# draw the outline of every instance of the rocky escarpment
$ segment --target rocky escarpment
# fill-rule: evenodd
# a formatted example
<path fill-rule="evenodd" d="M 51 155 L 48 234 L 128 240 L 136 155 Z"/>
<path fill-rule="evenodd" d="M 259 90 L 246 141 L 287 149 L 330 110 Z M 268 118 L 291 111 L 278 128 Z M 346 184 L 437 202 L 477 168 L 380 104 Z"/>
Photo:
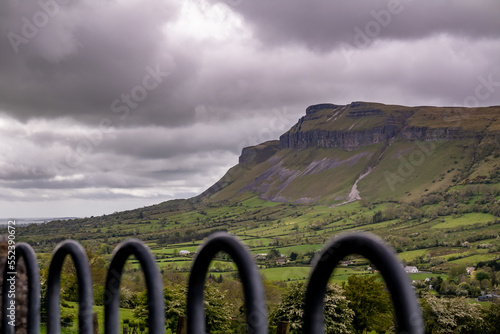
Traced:
<path fill-rule="evenodd" d="M 340 106 L 334 104 L 328 103 L 323 103 L 325 104 L 320 104 L 312 105 L 306 108 L 306 115 L 311 115 L 316 112 L 322 110 L 326 109 L 330 109 L 340 107 Z"/>
<path fill-rule="evenodd" d="M 387 114 L 377 105 L 361 102 L 354 102 L 349 105 L 343 106 L 332 104 L 320 104 L 311 106 L 306 109 L 306 116 L 302 117 L 294 127 L 280 137 L 280 149 L 304 149 L 316 147 L 327 148 L 339 148 L 347 151 L 351 151 L 367 145 L 389 141 L 399 133 L 405 120 L 412 115 L 408 112 L 403 112 L 399 115 Z"/>
<path fill-rule="evenodd" d="M 339 131 L 315 130 L 303 132 L 299 131 L 284 134 L 280 138 L 280 148 L 299 149 L 305 149 L 314 147 L 329 148 L 339 148 L 347 151 L 351 151 L 367 145 L 378 143 L 385 142 L 394 137 L 397 133 L 397 127 L 389 125 L 377 128 L 359 131 Z"/>
<path fill-rule="evenodd" d="M 257 164 L 261 163 L 267 160 L 279 150 L 279 142 L 275 140 L 273 141 L 269 141 L 256 146 L 252 146 L 243 148 L 241 156 L 239 158 L 239 163 L 244 165 Z"/>

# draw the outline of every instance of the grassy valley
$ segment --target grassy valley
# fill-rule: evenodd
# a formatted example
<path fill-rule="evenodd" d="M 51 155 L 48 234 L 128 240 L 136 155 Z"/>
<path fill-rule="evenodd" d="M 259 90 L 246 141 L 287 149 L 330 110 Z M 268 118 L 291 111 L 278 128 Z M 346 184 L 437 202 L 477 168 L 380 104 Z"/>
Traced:
<path fill-rule="evenodd" d="M 265 283 L 270 308 L 279 306 L 281 296 L 307 280 L 312 259 L 328 240 L 341 233 L 366 231 L 377 235 L 394 248 L 403 265 L 418 267 L 419 273 L 408 274 L 420 296 L 466 297 L 471 301 L 483 294 L 496 293 L 500 278 L 500 127 L 497 123 L 500 107 L 469 109 L 461 108 L 410 107 L 354 102 L 346 106 L 324 104 L 308 108 L 307 114 L 278 141 L 271 141 L 243 149 L 238 165 L 232 168 L 214 185 L 198 196 L 190 199 L 169 201 L 148 207 L 101 216 L 18 227 L 17 239 L 31 244 L 37 252 L 42 270 L 46 271 L 52 250 L 64 239 L 77 239 L 101 265 L 109 261 L 114 246 L 129 238 L 139 238 L 147 244 L 155 256 L 166 286 L 176 293 L 186 281 L 194 254 L 205 238 L 215 232 L 226 231 L 242 239 L 254 256 Z M 209 281 L 220 288 L 234 305 L 242 302 L 242 297 L 233 293 L 239 282 L 235 267 L 226 254 L 219 254 L 211 265 Z M 352 254 L 332 274 L 331 283 L 345 283 L 355 274 L 363 277 L 380 276 L 366 259 Z M 138 262 L 132 259 L 125 269 L 129 282 L 125 288 L 134 299 L 128 306 L 138 308 L 143 284 Z M 426 304 L 431 311 L 432 298 Z M 242 317 L 235 311 L 232 318 Z"/>

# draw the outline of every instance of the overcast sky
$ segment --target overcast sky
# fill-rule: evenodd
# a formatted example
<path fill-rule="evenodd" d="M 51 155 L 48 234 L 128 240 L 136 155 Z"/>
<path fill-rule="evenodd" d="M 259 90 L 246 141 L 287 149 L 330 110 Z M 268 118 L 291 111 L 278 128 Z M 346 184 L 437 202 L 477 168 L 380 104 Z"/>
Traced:
<path fill-rule="evenodd" d="M 236 162 L 243 147 L 279 137 L 303 115 L 308 105 L 324 102 L 344 104 L 359 100 L 408 105 L 436 105 L 479 106 L 500 105 L 500 0 L 417 1 L 249 0 L 149 0 L 39 1 L 1 0 L 0 10 L 0 217 L 45 217 L 98 215 L 155 204 L 169 199 L 194 197 L 217 181 Z"/>

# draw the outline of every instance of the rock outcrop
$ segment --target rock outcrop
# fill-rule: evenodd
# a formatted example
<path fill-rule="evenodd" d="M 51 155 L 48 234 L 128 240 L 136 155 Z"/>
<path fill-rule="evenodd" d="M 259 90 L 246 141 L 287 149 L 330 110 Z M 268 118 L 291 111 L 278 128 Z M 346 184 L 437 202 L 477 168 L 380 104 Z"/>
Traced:
<path fill-rule="evenodd" d="M 306 109 L 306 115 L 311 115 L 316 112 L 322 110 L 326 109 L 330 109 L 338 107 L 340 107 L 340 106 L 333 104 L 329 103 L 326 103 L 322 104 L 312 105 L 307 108 Z"/>
<path fill-rule="evenodd" d="M 355 150 L 363 146 L 387 141 L 397 134 L 397 128 L 393 126 L 383 126 L 383 127 L 359 131 L 339 131 L 315 130 L 303 132 L 299 131 L 291 133 L 286 133 L 280 137 L 280 148 L 299 149 L 304 149 L 316 147 L 327 148 L 339 148 L 348 151 Z"/>
<path fill-rule="evenodd" d="M 267 160 L 279 150 L 279 142 L 275 140 L 273 141 L 269 141 L 256 146 L 252 146 L 243 148 L 241 156 L 239 158 L 239 163 L 246 165 L 254 164 L 258 164 Z"/>

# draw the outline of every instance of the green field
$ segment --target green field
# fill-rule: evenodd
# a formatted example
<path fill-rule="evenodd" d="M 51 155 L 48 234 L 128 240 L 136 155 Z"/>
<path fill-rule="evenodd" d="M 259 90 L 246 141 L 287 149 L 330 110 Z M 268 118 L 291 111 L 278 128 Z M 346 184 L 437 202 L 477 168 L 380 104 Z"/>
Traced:
<path fill-rule="evenodd" d="M 74 319 L 74 323 L 69 327 L 65 328 L 66 327 L 61 328 L 61 334 L 70 333 L 77 333 L 78 327 L 78 302 L 66 302 L 70 307 L 70 308 L 62 306 L 61 311 L 62 314 L 72 314 Z M 93 306 L 93 311 L 97 314 L 98 320 L 99 332 L 103 333 L 104 329 L 104 306 Z M 123 320 L 127 319 L 135 321 L 135 319 L 133 316 L 133 309 L 119 308 L 120 322 L 120 332 L 123 325 Z M 40 334 L 46 334 L 47 332 L 46 326 L 42 324 Z"/>
<path fill-rule="evenodd" d="M 465 264 L 471 266 L 477 264 L 478 262 L 482 262 L 492 260 L 498 258 L 498 254 L 476 254 L 478 255 L 474 255 L 462 258 L 456 260 L 450 261 L 450 263 Z"/>
<path fill-rule="evenodd" d="M 444 281 L 447 277 L 447 275 L 446 274 L 442 274 L 424 273 L 417 273 L 415 274 L 409 274 L 410 279 L 413 280 L 420 280 L 422 281 L 430 277 L 436 277 L 440 276 Z"/>
<path fill-rule="evenodd" d="M 419 257 L 424 256 L 429 253 L 429 250 L 427 249 L 418 249 L 420 250 L 415 250 L 399 253 L 397 254 L 400 259 L 406 261 L 413 260 Z"/>
<path fill-rule="evenodd" d="M 262 269 L 261 268 L 260 272 L 264 279 L 271 281 L 284 281 L 301 280 L 305 280 L 308 278 L 311 267 L 286 267 L 282 267 Z"/>
<path fill-rule="evenodd" d="M 454 218 L 450 216 L 444 218 L 445 221 L 431 227 L 437 229 L 452 228 L 456 228 L 456 227 L 472 225 L 476 224 L 487 223 L 494 220 L 494 216 L 490 214 L 478 213 L 467 213 L 460 217 Z"/>

